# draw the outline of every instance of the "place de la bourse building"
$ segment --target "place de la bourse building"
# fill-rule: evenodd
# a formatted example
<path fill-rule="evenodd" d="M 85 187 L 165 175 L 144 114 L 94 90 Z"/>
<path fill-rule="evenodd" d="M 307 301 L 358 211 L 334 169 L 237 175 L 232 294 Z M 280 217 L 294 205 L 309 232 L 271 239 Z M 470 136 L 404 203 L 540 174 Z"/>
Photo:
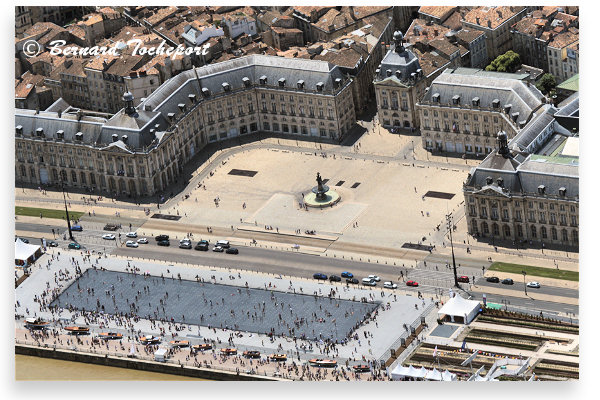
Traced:
<path fill-rule="evenodd" d="M 343 75 L 335 65 L 322 61 L 251 55 L 186 71 L 166 81 L 137 107 L 133 107 L 133 96 L 128 92 L 122 97 L 126 107 L 107 119 L 90 113 L 76 112 L 60 99 L 46 111 L 16 109 L 15 117 L 16 182 L 38 185 L 56 185 L 121 195 L 148 196 L 163 190 L 183 171 L 183 165 L 208 143 L 259 132 L 271 132 L 300 137 L 323 137 L 339 141 L 356 123 L 350 79 Z"/>

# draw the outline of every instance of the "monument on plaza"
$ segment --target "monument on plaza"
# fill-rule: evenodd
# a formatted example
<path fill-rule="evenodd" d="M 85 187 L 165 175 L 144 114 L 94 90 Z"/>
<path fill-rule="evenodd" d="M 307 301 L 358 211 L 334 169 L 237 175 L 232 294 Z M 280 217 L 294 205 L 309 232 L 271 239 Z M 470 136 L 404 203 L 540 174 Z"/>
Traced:
<path fill-rule="evenodd" d="M 325 185 L 321 176 L 319 172 L 317 172 L 317 186 L 313 187 L 310 193 L 304 196 L 304 202 L 307 206 L 312 207 L 317 207 L 321 208 L 325 207 L 330 206 L 337 203 L 341 198 L 339 194 L 334 190 L 330 190 L 329 186 Z"/>

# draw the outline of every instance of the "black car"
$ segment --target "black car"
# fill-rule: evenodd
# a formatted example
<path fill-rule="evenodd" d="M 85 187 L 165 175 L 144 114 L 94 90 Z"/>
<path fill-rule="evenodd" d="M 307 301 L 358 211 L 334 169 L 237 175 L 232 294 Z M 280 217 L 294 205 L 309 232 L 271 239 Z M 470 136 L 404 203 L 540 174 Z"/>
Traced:
<path fill-rule="evenodd" d="M 231 248 L 227 248 L 225 252 L 228 254 L 239 254 L 239 252 L 237 248 L 235 248 L 229 247 Z"/>
<path fill-rule="evenodd" d="M 507 279 L 503 279 L 501 283 L 504 284 L 509 285 L 513 285 L 514 283 L 512 279 L 510 278 L 505 278 Z"/>
<path fill-rule="evenodd" d="M 47 244 L 48 247 L 58 247 L 58 243 L 54 241 L 48 241 Z"/>
<path fill-rule="evenodd" d="M 109 231 L 116 231 L 118 229 L 118 225 L 110 223 L 109 223 L 105 225 L 103 229 Z"/>
<path fill-rule="evenodd" d="M 208 251 L 209 247 L 209 245 L 208 241 L 204 240 L 202 240 L 195 246 L 195 250 L 206 251 Z"/>
<path fill-rule="evenodd" d="M 315 273 L 313 276 L 314 279 L 323 280 L 327 280 L 327 275 L 326 275 L 322 273 Z"/>
<path fill-rule="evenodd" d="M 340 276 L 332 275 L 329 277 L 329 281 L 332 282 L 340 282 L 341 280 Z"/>
<path fill-rule="evenodd" d="M 158 242 L 157 240 L 157 245 L 160 246 L 170 246 L 170 241 L 168 240 L 159 240 Z"/>
<path fill-rule="evenodd" d="M 353 284 L 358 284 L 359 282 L 357 278 L 348 278 L 347 280 L 346 278 L 346 283 Z"/>
<path fill-rule="evenodd" d="M 500 281 L 498 277 L 487 277 L 486 280 L 488 282 L 495 283 L 499 283 Z"/>
<path fill-rule="evenodd" d="M 29 240 L 25 238 L 20 238 L 20 240 L 24 243 L 29 244 Z"/>
<path fill-rule="evenodd" d="M 167 241 L 169 240 L 169 236 L 167 235 L 162 234 L 157 236 L 156 235 L 155 239 L 157 242 L 160 241 Z"/>
<path fill-rule="evenodd" d="M 184 242 L 179 244 L 179 248 L 186 249 L 192 249 L 192 245 L 191 242 Z"/>

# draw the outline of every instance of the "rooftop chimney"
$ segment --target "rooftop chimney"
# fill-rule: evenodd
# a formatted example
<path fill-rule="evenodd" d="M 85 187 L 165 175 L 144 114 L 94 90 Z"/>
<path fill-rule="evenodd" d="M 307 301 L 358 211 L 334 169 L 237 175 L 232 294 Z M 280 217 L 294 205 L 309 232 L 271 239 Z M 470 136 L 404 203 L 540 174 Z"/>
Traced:
<path fill-rule="evenodd" d="M 498 131 L 497 137 L 499 148 L 498 153 L 502 155 L 503 157 L 507 158 L 510 156 L 510 152 L 508 146 L 508 140 L 507 135 L 504 131 L 500 131 L 499 133 Z"/>
<path fill-rule="evenodd" d="M 134 100 L 134 97 L 131 92 L 130 93 L 129 91 L 124 94 L 122 99 L 125 103 L 126 105 L 125 109 L 125 113 L 129 116 L 133 117 L 136 116 L 136 110 L 133 104 Z"/>

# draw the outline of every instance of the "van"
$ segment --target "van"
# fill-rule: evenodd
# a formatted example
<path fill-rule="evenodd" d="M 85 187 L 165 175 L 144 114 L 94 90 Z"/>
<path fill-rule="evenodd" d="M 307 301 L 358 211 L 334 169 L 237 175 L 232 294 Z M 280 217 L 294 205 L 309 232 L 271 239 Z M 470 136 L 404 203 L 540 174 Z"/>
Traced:
<path fill-rule="evenodd" d="M 230 244 L 228 240 L 219 240 L 218 242 L 217 240 L 216 246 L 219 246 L 226 249 L 230 247 Z"/>
<path fill-rule="evenodd" d="M 376 281 L 370 278 L 363 278 L 362 280 L 362 284 L 368 286 L 376 286 Z"/>

